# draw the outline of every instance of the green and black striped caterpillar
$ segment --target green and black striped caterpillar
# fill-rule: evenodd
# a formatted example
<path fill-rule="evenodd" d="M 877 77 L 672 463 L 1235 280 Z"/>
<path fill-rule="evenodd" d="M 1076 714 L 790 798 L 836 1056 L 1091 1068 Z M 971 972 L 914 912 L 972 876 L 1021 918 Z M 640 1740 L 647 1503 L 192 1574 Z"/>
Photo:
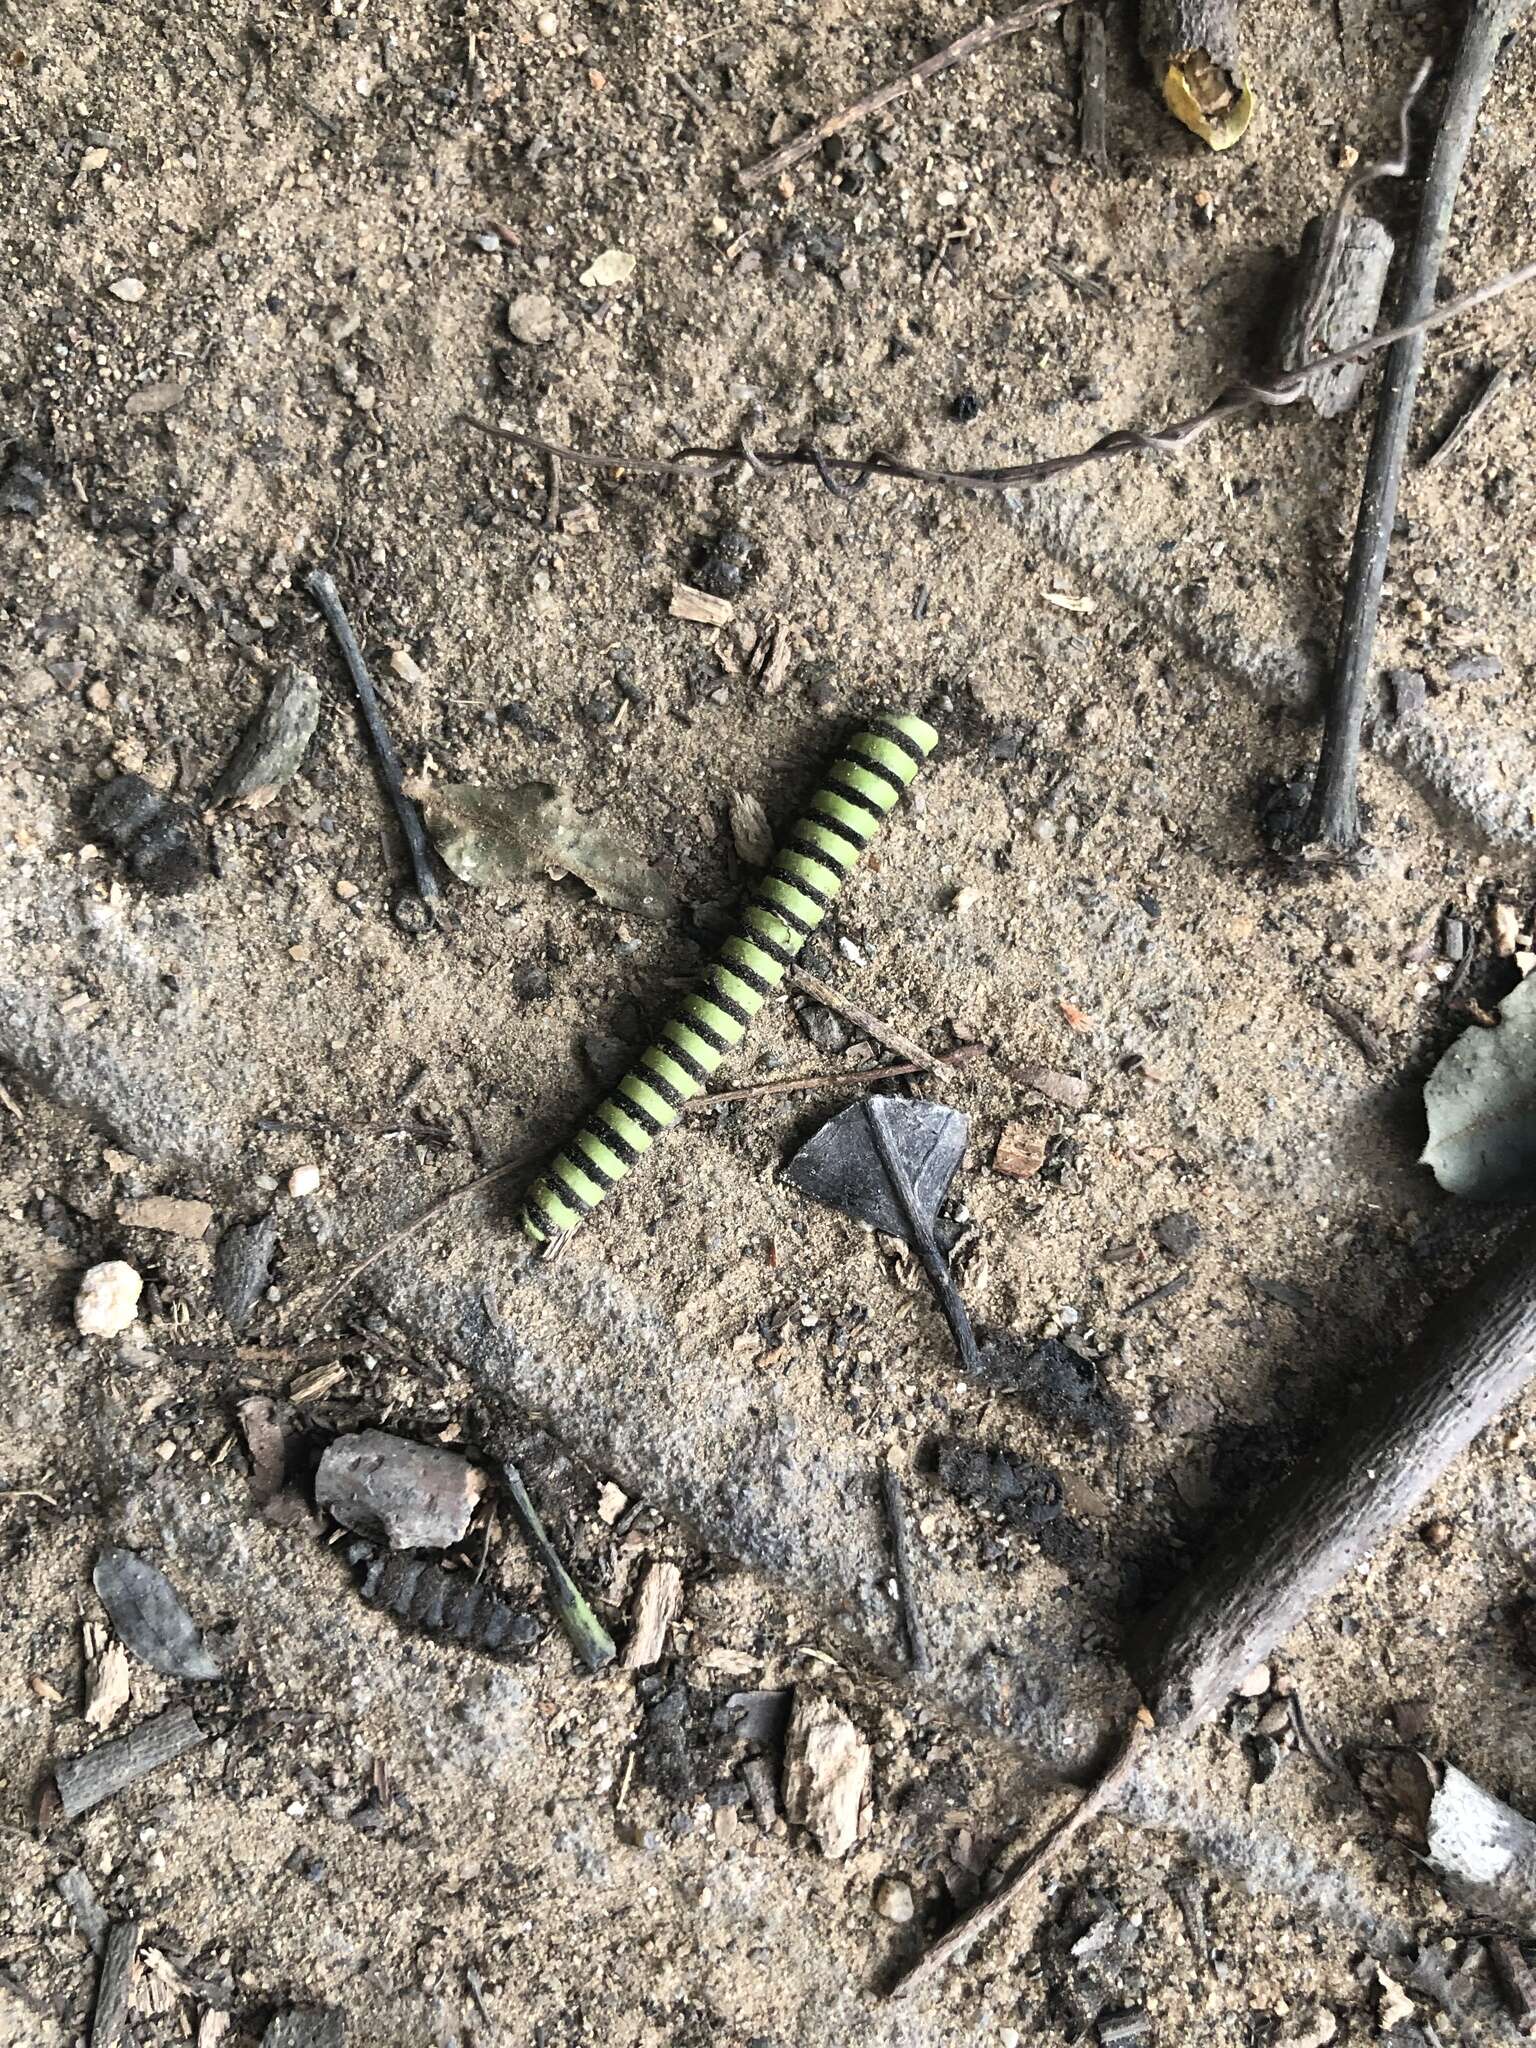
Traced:
<path fill-rule="evenodd" d="M 883 820 L 937 743 L 937 731 L 916 716 L 882 712 L 851 737 L 747 902 L 737 933 L 725 942 L 700 991 L 692 995 L 532 1188 L 520 1214 L 521 1229 L 537 1243 L 568 1234 L 619 1183 L 708 1083 L 819 924 Z"/>

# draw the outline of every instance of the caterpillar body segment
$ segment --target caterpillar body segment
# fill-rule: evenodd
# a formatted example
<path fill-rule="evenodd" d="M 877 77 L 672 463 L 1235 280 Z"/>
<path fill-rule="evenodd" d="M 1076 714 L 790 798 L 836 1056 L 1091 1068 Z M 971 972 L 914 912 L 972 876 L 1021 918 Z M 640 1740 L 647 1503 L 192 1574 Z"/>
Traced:
<path fill-rule="evenodd" d="M 882 713 L 851 736 L 743 908 L 738 930 L 724 943 L 698 991 L 685 998 L 675 1015 L 529 1191 L 519 1218 L 524 1233 L 537 1244 L 567 1234 L 640 1162 L 657 1138 L 679 1120 L 687 1103 L 703 1092 L 728 1054 L 740 1044 L 762 1004 L 779 989 L 808 937 L 816 930 L 881 824 L 938 742 L 936 729 L 910 714 Z"/>

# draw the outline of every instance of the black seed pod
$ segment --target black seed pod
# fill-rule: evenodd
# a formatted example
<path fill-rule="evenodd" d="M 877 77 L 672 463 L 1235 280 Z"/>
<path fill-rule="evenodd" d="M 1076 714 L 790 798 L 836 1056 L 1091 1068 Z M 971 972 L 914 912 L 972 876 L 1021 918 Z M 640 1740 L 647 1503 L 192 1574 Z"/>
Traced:
<path fill-rule="evenodd" d="M 180 894 L 198 881 L 204 871 L 204 858 L 192 834 L 192 816 L 183 806 L 169 802 L 141 776 L 122 773 L 97 790 L 86 813 L 89 829 L 125 858 L 129 874 L 144 887 L 162 894 Z"/>
<path fill-rule="evenodd" d="M 723 527 L 711 543 L 699 551 L 694 572 L 694 585 L 710 594 L 732 599 L 739 594 L 751 561 L 751 541 L 743 530 L 735 526 Z"/>
<path fill-rule="evenodd" d="M 356 1574 L 359 1592 L 366 1603 L 389 1612 L 407 1626 L 438 1639 L 502 1657 L 522 1657 L 530 1654 L 541 1633 L 535 1617 L 508 1604 L 489 1588 L 475 1583 L 464 1574 L 451 1572 L 420 1554 L 379 1552 L 364 1542 L 348 1544 L 344 1555 Z"/>

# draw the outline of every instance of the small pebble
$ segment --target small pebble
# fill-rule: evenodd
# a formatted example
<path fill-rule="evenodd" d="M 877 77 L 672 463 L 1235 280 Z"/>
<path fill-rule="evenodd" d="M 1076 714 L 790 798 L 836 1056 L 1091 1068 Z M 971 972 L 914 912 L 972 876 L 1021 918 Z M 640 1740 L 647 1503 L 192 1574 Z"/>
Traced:
<path fill-rule="evenodd" d="M 107 288 L 110 293 L 125 303 L 134 304 L 140 302 L 145 297 L 146 287 L 141 279 L 131 276 L 126 276 L 110 283 Z"/>
<path fill-rule="evenodd" d="M 84 1273 L 75 1301 L 74 1312 L 77 1329 L 83 1336 L 113 1337 L 134 1323 L 143 1286 L 142 1276 L 123 1260 L 111 1260 L 93 1266 Z"/>
<path fill-rule="evenodd" d="M 903 1880 L 887 1877 L 881 1879 L 875 1889 L 874 1904 L 877 1914 L 894 1924 L 903 1925 L 911 1922 L 915 1913 L 915 1903 L 910 1886 Z"/>
<path fill-rule="evenodd" d="M 290 1174 L 287 1183 L 288 1194 L 295 1199 L 305 1199 L 314 1195 L 319 1189 L 321 1177 L 319 1168 L 313 1163 L 297 1166 Z"/>
<path fill-rule="evenodd" d="M 546 40 L 552 39 L 559 31 L 559 17 L 552 9 L 539 14 L 536 24 L 539 35 Z"/>
<path fill-rule="evenodd" d="M 358 885 L 346 879 L 338 879 L 334 886 L 336 896 L 343 901 L 350 901 L 358 895 Z"/>
<path fill-rule="evenodd" d="M 982 409 L 982 403 L 978 394 L 969 387 L 957 393 L 951 401 L 950 410 L 952 418 L 960 424 L 969 424 L 979 416 Z"/>
<path fill-rule="evenodd" d="M 1238 1693 L 1244 1698 L 1258 1698 L 1271 1690 L 1272 1678 L 1271 1669 L 1267 1663 L 1259 1663 L 1242 1680 L 1237 1688 Z"/>
<path fill-rule="evenodd" d="M 1453 1526 L 1444 1518 L 1435 1518 L 1424 1525 L 1420 1532 L 1422 1540 L 1431 1551 L 1439 1553 L 1448 1550 L 1454 1538 Z"/>

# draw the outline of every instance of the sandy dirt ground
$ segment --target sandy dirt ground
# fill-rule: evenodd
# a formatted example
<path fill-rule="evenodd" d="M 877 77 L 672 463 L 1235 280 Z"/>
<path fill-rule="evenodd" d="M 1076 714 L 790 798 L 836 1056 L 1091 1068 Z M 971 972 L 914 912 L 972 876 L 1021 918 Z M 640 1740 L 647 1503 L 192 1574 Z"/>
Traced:
<path fill-rule="evenodd" d="M 974 1898 L 997 1852 L 1060 1811 L 1059 1770 L 1093 1751 L 1120 1633 L 1498 1237 L 1504 1217 L 1451 1202 L 1421 1169 L 1423 1076 L 1470 1014 L 1514 982 L 1484 936 L 1492 902 L 1533 909 L 1530 306 L 1512 298 L 1432 343 L 1414 434 L 1419 457 L 1497 361 L 1511 384 L 1448 463 L 1408 475 L 1383 612 L 1365 777 L 1370 862 L 1298 878 L 1267 859 L 1255 806 L 1307 762 L 1370 421 L 1289 410 L 1008 503 L 880 484 L 844 501 L 808 477 L 657 485 L 545 463 L 475 433 L 464 416 L 639 455 L 747 435 L 985 465 L 1180 415 L 1265 359 L 1299 234 L 1360 156 L 1384 149 L 1414 66 L 1453 47 L 1454 10 L 1283 0 L 1246 24 L 1261 113 L 1238 149 L 1211 156 L 1150 97 L 1126 9 L 1109 10 L 1110 167 L 1078 153 L 1076 22 L 1050 17 L 748 197 L 733 170 L 966 25 L 964 10 L 602 5 L 51 5 L 0 15 L 0 466 L 37 474 L 0 523 L 0 1272 L 2 2041 L 84 2042 L 100 1967 L 57 1882 L 83 1872 L 107 1917 L 144 1925 L 129 2041 L 253 2043 L 288 2008 L 330 2008 L 377 2048 L 1122 2042 L 1264 2045 L 1512 2039 L 1472 1925 L 1305 1755 L 1262 1696 L 1203 1734 L 1140 1832 L 1105 1826 L 1034 1907 L 918 2002 L 884 2003 L 891 1976 Z M 449 1208 L 323 1317 L 315 1305 L 350 1257 L 486 1163 L 545 1158 L 698 974 L 749 873 L 729 821 L 740 793 L 785 827 L 850 723 L 885 704 L 930 716 L 942 744 L 811 950 L 814 970 L 930 1049 L 987 1048 L 927 1091 L 967 1113 L 960 1275 L 977 1319 L 1095 1357 L 1128 1422 L 1122 1439 L 1066 1431 L 963 1375 L 910 1261 L 780 1184 L 783 1160 L 839 1099 L 823 1092 L 740 1104 L 678 1132 L 546 1269 L 517 1246 L 509 1183 Z M 1328 1743 L 1414 1738 L 1536 1808 L 1522 1613 L 1532 1545 L 1532 1415 L 1517 1410 L 1460 1462 L 1415 1526 L 1328 1598 L 1276 1659 Z M 651 1671 L 580 1674 L 504 1511 L 477 1521 L 460 1560 L 542 1619 L 533 1657 L 503 1665 L 409 1635 L 361 1603 L 316 1514 L 262 1512 L 235 1407 L 253 1391 L 291 1401 L 297 1479 L 336 1430 L 374 1425 L 523 1463 L 552 1531 L 621 1641 L 647 1565 L 682 1566 L 682 1619 Z M 302 581 L 316 563 L 333 573 L 371 660 L 408 773 L 430 783 L 551 781 L 666 872 L 685 911 L 659 925 L 603 906 L 571 878 L 451 898 L 452 928 L 416 937 L 393 914 L 404 858 L 344 677 Z M 186 1688 L 135 1664 L 119 1730 L 190 1694 L 207 1742 L 73 1824 L 50 1799 L 50 1764 L 101 1739 L 81 1718 L 92 1561 L 112 1541 L 164 1566 L 227 1674 Z M 728 1696 L 794 1687 L 834 1697 L 873 1746 L 865 1832 L 844 1860 L 752 1807 Z M 1530 256 L 1532 46 L 1506 51 L 1470 164 L 1444 279 L 1459 291 Z M 319 679 L 321 723 L 298 777 L 262 809 L 206 810 L 211 784 L 272 679 L 293 664 Z M 92 794 L 122 771 L 189 805 L 207 865 L 185 895 L 155 895 L 87 823 Z M 945 1494 L 932 1453 L 956 1437 L 1007 1449 L 1060 1475 L 1070 1532 L 1051 1541 Z M 775 999 L 725 1079 L 827 1072 L 884 1057 L 859 1032 Z M 905 1472 L 937 1674 L 906 1676 L 873 1473 L 889 1457 Z M 238 1342 L 214 1304 L 217 1242 L 269 1213 L 279 1236 L 270 1287 Z M 116 1257 L 145 1276 L 140 1320 L 116 1340 L 80 1339 L 70 1310 L 82 1270 Z M 730 525 L 751 548 L 730 624 L 675 619 L 668 600 Z M 141 1227 L 124 1206 L 160 1194 L 212 1205 L 200 1238 Z M 1003 1126 L 1022 1123 L 1043 1161 L 1025 1180 L 990 1165 Z M 508 331 L 509 304 L 547 300 L 541 340 Z M 1448 912 L 1482 941 L 1460 974 L 1444 942 Z M 1064 1104 L 1020 1078 L 1041 1066 L 1085 1084 Z M 1424 709 L 1399 719 L 1391 670 L 1423 678 Z M 1051 1699 L 1046 1649 L 1092 1696 Z M 1392 226 L 1411 220 L 1413 187 L 1378 194 Z M 614 1526 L 598 1510 L 611 1482 L 639 1509 Z"/>

